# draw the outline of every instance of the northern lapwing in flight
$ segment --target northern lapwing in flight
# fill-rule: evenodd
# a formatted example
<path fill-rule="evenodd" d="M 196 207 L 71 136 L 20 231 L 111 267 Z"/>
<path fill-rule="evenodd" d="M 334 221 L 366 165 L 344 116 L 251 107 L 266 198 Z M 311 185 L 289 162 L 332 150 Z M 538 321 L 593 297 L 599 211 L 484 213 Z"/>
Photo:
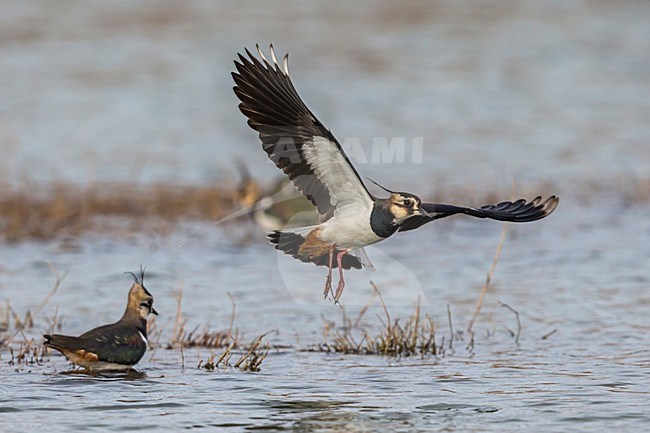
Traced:
<path fill-rule="evenodd" d="M 141 269 L 140 276 L 128 272 L 134 277 L 135 281 L 129 292 L 127 306 L 121 319 L 115 323 L 101 326 L 86 332 L 78 337 L 54 334 L 50 335 L 44 335 L 45 345 L 62 353 L 69 361 L 90 371 L 119 371 L 128 370 L 140 361 L 147 348 L 147 319 L 150 314 L 159 314 L 153 307 L 153 297 L 144 286 L 144 269 Z"/>
<path fill-rule="evenodd" d="M 379 186 L 391 195 L 387 198 L 378 198 L 370 193 L 334 135 L 319 121 L 301 99 L 290 78 L 287 53 L 280 66 L 271 44 L 269 61 L 257 45 L 258 58 L 246 49 L 247 58 L 241 54 L 235 64 L 237 71 L 232 73 L 235 83 L 234 92 L 241 102 L 238 107 L 248 119 L 248 125 L 259 133 L 263 148 L 272 162 L 286 174 L 298 190 L 312 202 L 319 214 L 320 225 L 268 232 L 268 238 L 275 248 L 301 261 L 329 267 L 324 292 L 325 298 L 331 291 L 335 302 L 339 302 L 345 286 L 343 269 L 367 267 L 373 268 L 363 248 L 388 238 L 396 232 L 412 230 L 434 220 L 458 214 L 509 222 L 529 222 L 544 218 L 555 210 L 560 199 L 553 195 L 543 201 L 540 196 L 530 201 L 522 199 L 474 208 L 444 204 L 424 203 L 414 194 L 392 191 Z M 339 281 L 335 294 L 332 290 L 332 269 L 339 267 Z"/>

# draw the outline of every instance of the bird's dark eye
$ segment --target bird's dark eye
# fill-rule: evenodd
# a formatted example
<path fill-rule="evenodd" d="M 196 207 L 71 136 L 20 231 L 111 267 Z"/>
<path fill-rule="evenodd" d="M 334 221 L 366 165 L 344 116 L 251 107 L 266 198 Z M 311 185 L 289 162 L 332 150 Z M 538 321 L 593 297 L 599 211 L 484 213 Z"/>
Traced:
<path fill-rule="evenodd" d="M 404 206 L 411 208 L 413 205 L 413 200 L 409 199 L 405 199 L 403 202 Z"/>

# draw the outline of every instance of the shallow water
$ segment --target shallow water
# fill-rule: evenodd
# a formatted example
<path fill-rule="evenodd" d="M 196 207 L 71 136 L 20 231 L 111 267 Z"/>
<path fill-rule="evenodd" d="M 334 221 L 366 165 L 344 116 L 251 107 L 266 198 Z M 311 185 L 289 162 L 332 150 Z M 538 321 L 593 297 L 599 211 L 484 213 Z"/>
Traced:
<path fill-rule="evenodd" d="M 255 429 L 313 431 L 366 430 L 384 428 L 399 431 L 519 431 L 526 427 L 541 431 L 588 431 L 603 425 L 631 430 L 643 429 L 648 420 L 646 406 L 648 389 L 637 383 L 647 378 L 634 363 L 648 362 L 647 354 L 626 355 L 627 365 L 610 359 L 584 363 L 574 357 L 544 349 L 537 354 L 534 361 L 513 351 L 501 356 L 495 354 L 481 360 L 444 360 L 437 362 L 389 362 L 375 357 L 331 356 L 304 353 L 270 357 L 265 373 L 251 374 L 208 373 L 147 365 L 148 378 L 135 381 L 79 378 L 39 373 L 14 375 L 11 400 L 2 405 L 15 411 L 3 413 L 3 422 L 27 423 L 31 426 L 47 426 L 55 415 L 57 427 L 113 430 L 154 429 L 174 430 L 193 427 L 229 427 L 233 430 Z"/>
<path fill-rule="evenodd" d="M 641 431 L 649 424 L 650 384 L 650 223 L 646 196 L 631 206 L 639 181 L 650 176 L 649 28 L 647 3 L 555 2 L 507 4 L 342 2 L 326 7 L 313 3 L 182 2 L 166 4 L 139 1 L 124 3 L 87 2 L 65 6 L 23 1 L 4 5 L 0 25 L 0 132 L 2 185 L 64 181 L 79 184 L 110 181 L 208 183 L 233 177 L 232 158 L 242 157 L 262 179 L 277 175 L 237 110 L 230 75 L 234 53 L 257 42 L 273 41 L 279 51 L 291 51 L 291 73 L 301 94 L 324 123 L 348 146 L 360 142 L 362 152 L 353 157 L 363 175 L 429 196 L 437 189 L 465 188 L 479 196 L 491 190 L 509 197 L 513 178 L 516 192 L 540 184 L 563 198 L 555 214 L 539 223 L 511 226 L 475 332 L 474 347 L 468 350 L 469 335 L 459 335 L 451 351 L 437 357 L 398 359 L 304 352 L 300 349 L 322 342 L 324 320 L 341 323 L 341 309 L 322 299 L 325 271 L 276 254 L 264 241 L 262 229 L 238 220 L 226 226 L 183 222 L 168 236 L 141 232 L 112 237 L 93 233 L 46 243 L 0 244 L 0 294 L 20 316 L 42 303 L 56 280 L 47 262 L 66 275 L 59 289 L 38 314 L 25 336 L 39 338 L 56 314 L 65 333 L 76 334 L 120 316 L 131 280 L 121 272 L 147 266 L 147 287 L 155 296 L 162 344 L 171 340 L 178 289 L 183 288 L 182 308 L 190 329 L 210 323 L 211 330 L 227 329 L 231 314 L 230 292 L 236 303 L 236 326 L 248 341 L 263 333 L 274 346 L 258 374 L 229 369 L 209 372 L 195 367 L 211 353 L 206 349 L 149 351 L 137 368 L 144 377 L 94 377 L 64 374 L 71 366 L 56 353 L 39 365 L 11 366 L 9 350 L 0 347 L 0 430 L 175 430 L 196 427 L 222 427 L 230 430 L 369 431 Z M 502 231 L 499 223 L 457 218 L 399 235 L 368 250 L 377 272 L 349 272 L 343 302 L 351 317 L 372 300 L 362 324 L 375 332 L 383 312 L 369 283 L 377 283 L 393 318 L 408 318 L 417 302 L 436 320 L 437 343 L 449 345 L 448 305 L 455 331 L 466 329 Z M 372 164 L 373 138 L 423 139 L 422 161 L 403 162 Z M 522 327 L 519 345 L 513 339 L 517 319 L 500 301 L 519 311 Z M 17 349 L 23 339 L 19 334 L 11 345 Z"/>
<path fill-rule="evenodd" d="M 260 241 L 242 245 L 240 238 L 205 225 L 183 225 L 170 237 L 155 241 L 146 235 L 127 241 L 86 238 L 70 243 L 3 245 L 2 292 L 19 314 L 40 304 L 55 279 L 43 260 L 51 260 L 61 272 L 70 272 L 27 334 L 38 337 L 57 310 L 64 332 L 74 334 L 119 317 L 130 281 L 118 271 L 136 268 L 141 261 L 148 267 L 147 286 L 155 296 L 162 343 L 170 340 L 175 319 L 177 289 L 183 284 L 182 307 L 189 329 L 209 323 L 213 330 L 228 328 L 231 306 L 227 291 L 234 296 L 237 311 L 235 325 L 247 341 L 269 330 L 268 342 L 284 348 L 272 349 L 259 374 L 230 369 L 208 372 L 195 367 L 211 353 L 208 349 L 150 350 L 137 367 L 145 378 L 92 377 L 60 374 L 70 368 L 63 358 L 55 354 L 42 365 L 16 367 L 7 364 L 9 353 L 3 350 L 0 366 L 3 425 L 49 426 L 54 411 L 59 429 L 171 429 L 217 426 L 234 430 L 261 429 L 320 431 L 390 429 L 401 431 L 520 431 L 523 427 L 541 431 L 641 430 L 650 420 L 646 405 L 650 394 L 650 345 L 648 243 L 650 221 L 642 218 L 646 208 L 631 208 L 609 214 L 593 208 L 567 204 L 545 222 L 511 228 L 481 315 L 475 325 L 474 350 L 468 350 L 469 336 L 460 336 L 444 356 L 407 359 L 303 352 L 306 347 L 322 342 L 324 319 L 341 324 L 341 309 L 320 298 L 324 270 L 294 263 Z M 352 318 L 372 296 L 369 279 L 381 288 L 392 318 L 407 318 L 420 297 L 423 311 L 436 319 L 438 344 L 448 345 L 447 303 L 456 332 L 467 325 L 499 237 L 500 224 L 460 219 L 430 225 L 417 236 L 398 236 L 369 251 L 378 272 L 351 272 L 343 301 Z M 382 311 L 376 298 L 361 323 L 377 331 Z M 499 305 L 499 300 L 519 311 L 522 326 L 519 346 L 509 332 L 516 329 L 515 315 Z M 412 246 L 425 244 L 430 254 L 412 255 Z M 590 215 L 591 224 L 583 225 L 580 215 Z M 610 230 L 614 218 L 618 232 Z"/>

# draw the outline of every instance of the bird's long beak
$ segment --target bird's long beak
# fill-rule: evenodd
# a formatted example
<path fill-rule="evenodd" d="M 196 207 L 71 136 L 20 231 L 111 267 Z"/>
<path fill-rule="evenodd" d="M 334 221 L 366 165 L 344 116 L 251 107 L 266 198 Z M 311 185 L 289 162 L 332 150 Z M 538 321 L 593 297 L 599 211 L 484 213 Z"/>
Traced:
<path fill-rule="evenodd" d="M 433 217 L 433 215 L 425 210 L 421 207 L 417 207 L 419 208 L 417 209 L 420 214 L 427 217 Z"/>
<path fill-rule="evenodd" d="M 152 305 L 151 310 L 151 314 L 153 314 L 157 316 L 158 316 L 158 313 Z"/>

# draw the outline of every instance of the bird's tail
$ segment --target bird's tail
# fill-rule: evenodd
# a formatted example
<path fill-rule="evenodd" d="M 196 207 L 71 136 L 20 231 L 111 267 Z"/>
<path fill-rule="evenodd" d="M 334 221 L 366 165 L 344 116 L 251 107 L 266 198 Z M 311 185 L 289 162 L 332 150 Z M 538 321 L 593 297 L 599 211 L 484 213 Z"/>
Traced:
<path fill-rule="evenodd" d="M 64 349 L 69 349 L 74 350 L 76 347 L 77 337 L 68 336 L 56 334 L 51 335 L 47 334 L 42 336 L 45 338 L 44 344 L 49 347 L 60 351 Z"/>
<path fill-rule="evenodd" d="M 267 236 L 270 242 L 277 249 L 303 262 L 309 263 L 313 263 L 318 266 L 329 266 L 329 248 L 310 248 L 308 252 L 306 246 L 308 233 L 316 227 L 304 227 L 302 228 L 288 229 L 283 231 L 275 230 L 267 232 Z M 342 257 L 342 265 L 343 269 L 348 269 L 352 268 L 361 269 L 362 265 L 362 260 L 355 255 L 347 254 Z M 332 262 L 333 268 L 339 267 L 335 259 Z M 341 250 L 334 250 L 335 255 Z"/>

